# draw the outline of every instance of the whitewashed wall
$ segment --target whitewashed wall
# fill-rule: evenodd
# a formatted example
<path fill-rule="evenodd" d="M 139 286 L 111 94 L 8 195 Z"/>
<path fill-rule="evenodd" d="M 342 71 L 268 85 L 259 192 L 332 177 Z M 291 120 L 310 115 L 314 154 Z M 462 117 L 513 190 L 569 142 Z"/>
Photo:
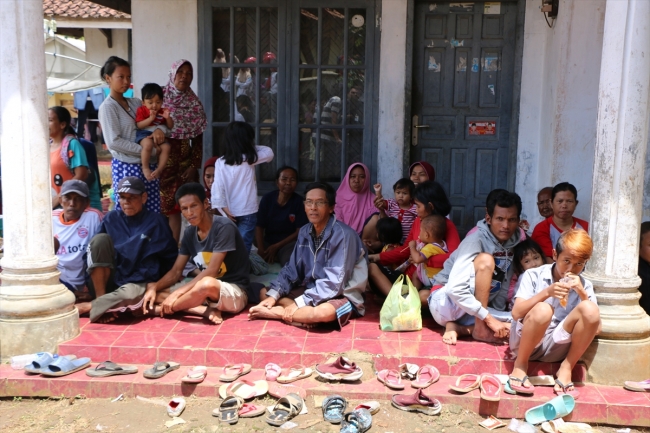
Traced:
<path fill-rule="evenodd" d="M 108 48 L 107 39 L 98 29 L 88 28 L 84 28 L 84 39 L 86 43 L 86 61 L 102 66 L 109 57 L 114 55 L 122 58 L 128 60 L 128 30 L 124 29 L 112 29 L 112 48 Z"/>
<path fill-rule="evenodd" d="M 164 85 L 168 82 L 168 76 L 173 62 L 182 58 L 190 61 L 195 69 L 192 89 L 197 90 L 199 72 L 197 68 L 198 50 L 198 31 L 197 0 L 131 0 L 133 30 L 132 31 L 133 78 L 135 93 L 139 97 L 139 90 L 145 83 L 152 82 Z"/>

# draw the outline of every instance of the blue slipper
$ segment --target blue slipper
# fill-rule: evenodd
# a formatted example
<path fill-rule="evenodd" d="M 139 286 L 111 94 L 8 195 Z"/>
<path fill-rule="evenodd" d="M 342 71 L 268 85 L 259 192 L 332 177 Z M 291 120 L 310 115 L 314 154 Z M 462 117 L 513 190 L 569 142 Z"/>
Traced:
<path fill-rule="evenodd" d="M 55 377 L 64 376 L 76 372 L 89 366 L 91 362 L 91 359 L 86 357 L 72 360 L 65 357 L 59 357 L 45 368 L 41 370 L 41 375 Z"/>
<path fill-rule="evenodd" d="M 339 395 L 331 395 L 326 397 L 322 404 L 323 416 L 325 420 L 333 424 L 340 424 L 343 420 L 345 411 L 347 407 L 347 402 L 344 398 Z"/>
<path fill-rule="evenodd" d="M 525 420 L 533 425 L 563 417 L 571 413 L 575 407 L 575 401 L 573 397 L 567 394 L 556 397 L 548 402 L 530 409 L 525 414 Z"/>
<path fill-rule="evenodd" d="M 357 409 L 352 412 L 345 414 L 344 419 L 341 425 L 340 433 L 363 433 L 367 431 L 371 427 L 372 423 L 372 416 L 368 410 L 364 409 Z"/>
<path fill-rule="evenodd" d="M 41 352 L 36 354 L 37 356 L 32 363 L 29 364 L 24 367 L 25 372 L 33 374 L 41 374 L 47 367 L 49 365 L 60 357 L 56 354 L 53 355 L 48 352 Z M 77 357 L 73 355 L 66 355 L 65 357 L 69 359 L 74 359 Z"/>

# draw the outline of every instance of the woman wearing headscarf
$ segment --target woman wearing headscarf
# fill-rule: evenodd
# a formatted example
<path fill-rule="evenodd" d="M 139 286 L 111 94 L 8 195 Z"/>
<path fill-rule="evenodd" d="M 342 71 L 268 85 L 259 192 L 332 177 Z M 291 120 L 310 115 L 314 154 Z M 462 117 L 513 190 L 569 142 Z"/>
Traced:
<path fill-rule="evenodd" d="M 202 166 L 203 133 L 207 126 L 207 118 L 202 104 L 198 97 L 190 87 L 193 79 L 193 68 L 190 62 L 184 59 L 174 62 L 170 71 L 168 84 L 164 88 L 164 96 L 163 107 L 168 108 L 174 123 L 170 138 L 171 150 L 168 161 L 161 176 L 160 187 L 160 193 L 162 213 L 168 216 L 174 238 L 178 241 L 180 236 L 181 217 L 180 210 L 175 201 L 174 195 L 180 186 L 189 182 L 199 182 L 199 170 Z"/>
<path fill-rule="evenodd" d="M 355 230 L 359 234 L 362 232 L 365 220 L 377 211 L 374 205 L 374 194 L 370 188 L 370 173 L 368 167 L 361 163 L 353 163 L 348 169 L 344 179 L 341 183 L 336 193 L 337 201 L 335 208 L 335 213 L 337 220 L 341 221 Z"/>
<path fill-rule="evenodd" d="M 416 186 L 421 183 L 427 181 L 435 181 L 435 169 L 428 162 L 424 161 L 419 161 L 412 164 L 409 169 L 409 176 Z"/>
<path fill-rule="evenodd" d="M 215 156 L 206 161 L 203 167 L 203 177 L 204 187 L 207 199 L 211 202 L 211 191 L 212 185 L 214 181 L 215 171 L 215 164 L 218 158 L 219 157 Z"/>

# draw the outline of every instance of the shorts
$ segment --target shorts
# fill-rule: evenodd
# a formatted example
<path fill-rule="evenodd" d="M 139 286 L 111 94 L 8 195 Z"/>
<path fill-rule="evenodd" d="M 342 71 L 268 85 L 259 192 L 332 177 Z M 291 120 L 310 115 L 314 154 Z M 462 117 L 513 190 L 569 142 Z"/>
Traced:
<path fill-rule="evenodd" d="M 220 284 L 220 294 L 219 299 L 216 303 L 208 298 L 208 307 L 215 308 L 223 312 L 233 313 L 239 313 L 245 308 L 248 302 L 248 297 L 245 291 L 237 285 L 219 280 Z"/>
<path fill-rule="evenodd" d="M 472 326 L 475 322 L 475 317 L 467 313 L 463 310 L 451 300 L 442 286 L 437 285 L 432 287 L 431 292 L 428 298 L 429 309 L 435 321 L 443 327 L 449 322 L 455 322 L 462 326 Z M 490 315 L 502 322 L 512 322 L 512 317 L 511 312 L 507 311 L 501 311 L 488 306 L 487 309 Z"/>
<path fill-rule="evenodd" d="M 136 132 L 136 137 L 135 142 L 139 144 L 143 139 L 148 137 L 152 135 L 153 131 L 137 129 Z"/>
<path fill-rule="evenodd" d="M 571 345 L 571 335 L 565 331 L 563 326 L 564 320 L 555 326 L 549 326 L 541 340 L 534 349 L 529 358 L 530 361 L 555 362 L 559 362 L 565 359 Z M 509 344 L 512 352 L 516 357 L 520 344 L 521 336 L 524 324 L 520 319 L 519 321 L 513 321 L 511 325 L 510 339 Z"/>
<path fill-rule="evenodd" d="M 339 329 L 341 329 L 348 324 L 350 319 L 359 315 L 355 307 L 348 299 L 342 296 L 325 301 L 335 308 L 337 318 L 335 323 L 338 324 Z M 285 297 L 291 299 L 296 299 L 304 293 L 305 287 L 291 290 L 291 292 Z"/>

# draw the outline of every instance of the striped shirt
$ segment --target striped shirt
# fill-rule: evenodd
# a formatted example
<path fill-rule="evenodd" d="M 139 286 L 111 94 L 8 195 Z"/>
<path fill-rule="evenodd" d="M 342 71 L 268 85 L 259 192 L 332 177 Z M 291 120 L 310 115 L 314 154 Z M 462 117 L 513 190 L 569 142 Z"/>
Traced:
<path fill-rule="evenodd" d="M 417 216 L 416 207 L 414 203 L 409 209 L 401 209 L 396 200 L 392 199 L 386 199 L 387 206 L 386 213 L 389 217 L 395 218 L 399 220 L 402 226 L 403 235 L 402 240 L 404 240 L 408 235 Z"/>
<path fill-rule="evenodd" d="M 125 163 L 137 164 L 141 164 L 141 146 L 135 142 L 136 134 L 136 125 L 135 118 L 137 109 L 142 105 L 141 100 L 136 98 L 125 98 L 129 107 L 129 111 L 123 108 L 116 100 L 109 96 L 102 104 L 99 109 L 99 119 L 102 129 L 103 136 L 108 149 L 114 158 Z M 156 152 L 156 148 L 152 149 L 151 163 L 156 163 L 157 159 Z"/>
<path fill-rule="evenodd" d="M 332 96 L 328 101 L 324 107 L 320 119 L 322 125 L 331 124 L 341 124 L 341 113 L 342 105 L 341 98 L 337 96 Z M 336 141 L 335 137 L 332 130 L 325 129 L 321 129 L 320 134 L 321 140 Z M 332 113 L 337 114 L 337 122 L 332 121 Z M 316 142 L 317 133 L 313 132 L 313 141 Z M 339 130 L 339 137 L 341 137 L 341 130 Z"/>

